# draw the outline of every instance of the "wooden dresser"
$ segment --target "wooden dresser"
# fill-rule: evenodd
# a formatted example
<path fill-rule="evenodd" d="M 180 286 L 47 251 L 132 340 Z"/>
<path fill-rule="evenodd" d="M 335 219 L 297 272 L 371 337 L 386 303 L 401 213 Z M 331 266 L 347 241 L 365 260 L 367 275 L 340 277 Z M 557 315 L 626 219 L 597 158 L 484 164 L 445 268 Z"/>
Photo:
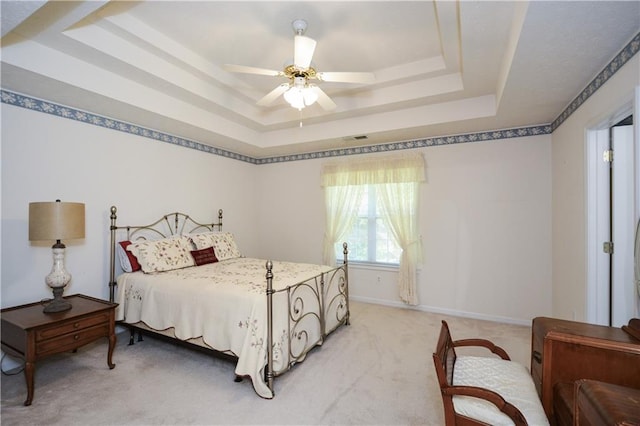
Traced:
<path fill-rule="evenodd" d="M 579 379 L 591 379 L 634 388 L 640 388 L 640 341 L 621 329 L 617 328 L 542 317 L 533 319 L 532 333 L 531 373 L 539 395 L 548 418 L 553 421 L 553 391 L 555 383 L 564 382 L 573 382 Z"/>

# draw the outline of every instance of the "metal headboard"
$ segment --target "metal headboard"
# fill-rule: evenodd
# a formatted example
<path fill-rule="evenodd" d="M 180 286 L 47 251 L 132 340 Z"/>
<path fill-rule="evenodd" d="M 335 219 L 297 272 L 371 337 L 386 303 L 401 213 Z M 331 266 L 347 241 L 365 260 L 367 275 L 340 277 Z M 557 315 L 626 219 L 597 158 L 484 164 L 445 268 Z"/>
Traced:
<path fill-rule="evenodd" d="M 172 236 L 198 232 L 217 231 L 221 231 L 222 227 L 223 209 L 218 210 L 218 222 L 205 224 L 196 221 L 186 214 L 178 212 L 169 213 L 152 223 L 143 225 L 133 225 L 119 226 L 116 224 L 117 214 L 117 208 L 113 205 L 110 209 L 110 277 L 109 281 L 110 293 L 110 301 L 113 302 L 115 298 L 115 289 L 116 285 L 115 276 L 115 251 L 118 240 L 127 240 L 134 241 L 139 240 L 167 238 Z M 117 239 L 117 231 L 127 231 L 121 238 Z"/>

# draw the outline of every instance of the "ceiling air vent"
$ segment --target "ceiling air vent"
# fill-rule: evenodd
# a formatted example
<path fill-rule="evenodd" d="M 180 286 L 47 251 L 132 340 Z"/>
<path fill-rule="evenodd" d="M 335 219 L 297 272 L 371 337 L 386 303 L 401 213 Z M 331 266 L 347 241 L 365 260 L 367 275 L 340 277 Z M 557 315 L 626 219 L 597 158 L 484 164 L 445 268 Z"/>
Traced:
<path fill-rule="evenodd" d="M 356 136 L 351 136 L 343 137 L 343 141 L 347 142 L 352 141 L 356 141 L 367 140 L 368 138 L 368 136 L 364 135 L 354 135 Z"/>

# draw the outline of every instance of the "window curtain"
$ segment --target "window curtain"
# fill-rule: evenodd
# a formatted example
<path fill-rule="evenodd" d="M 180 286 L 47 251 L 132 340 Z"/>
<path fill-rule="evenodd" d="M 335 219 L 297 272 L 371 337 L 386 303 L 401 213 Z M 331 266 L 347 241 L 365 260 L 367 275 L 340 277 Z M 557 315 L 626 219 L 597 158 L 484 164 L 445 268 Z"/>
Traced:
<path fill-rule="evenodd" d="M 353 225 L 364 190 L 364 186 L 342 185 L 344 186 L 331 186 L 325 188 L 326 224 L 325 229 L 323 249 L 323 260 L 326 265 L 335 265 L 336 261 L 335 246 L 342 236 L 346 234 Z"/>
<path fill-rule="evenodd" d="M 377 185 L 376 189 L 380 197 L 384 217 L 388 228 L 402 250 L 399 265 L 399 275 L 398 282 L 400 299 L 408 305 L 418 305 L 416 281 L 416 268 L 421 259 L 422 250 L 420 238 L 418 232 L 418 182 L 403 182 Z"/>
<path fill-rule="evenodd" d="M 381 196 L 385 220 L 402 251 L 399 267 L 399 296 L 406 304 L 418 305 L 416 286 L 416 268 L 421 259 L 422 251 L 417 226 L 418 193 L 419 183 L 424 181 L 424 159 L 419 153 L 410 155 L 376 156 L 355 160 L 349 159 L 323 164 L 321 184 L 325 190 L 326 212 L 326 226 L 324 246 L 324 261 L 328 264 L 335 264 L 335 244 L 352 227 L 363 192 L 364 185 L 375 185 Z"/>

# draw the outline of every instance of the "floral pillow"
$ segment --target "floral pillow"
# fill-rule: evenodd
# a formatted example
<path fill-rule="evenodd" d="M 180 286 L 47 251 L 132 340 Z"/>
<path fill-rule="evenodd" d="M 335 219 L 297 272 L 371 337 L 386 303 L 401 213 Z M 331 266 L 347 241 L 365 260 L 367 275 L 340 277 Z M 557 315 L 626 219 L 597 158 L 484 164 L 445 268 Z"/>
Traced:
<path fill-rule="evenodd" d="M 148 273 L 168 271 L 192 266 L 196 265 L 190 252 L 192 249 L 189 238 L 185 237 L 175 237 L 152 241 L 145 241 L 132 243 L 125 249 L 134 254 L 140 265 L 143 272 Z"/>
<path fill-rule="evenodd" d="M 233 234 L 229 232 L 209 232 L 190 235 L 191 240 L 197 249 L 200 250 L 209 247 L 213 247 L 217 258 L 220 261 L 240 257 L 241 255 L 234 238 Z"/>

